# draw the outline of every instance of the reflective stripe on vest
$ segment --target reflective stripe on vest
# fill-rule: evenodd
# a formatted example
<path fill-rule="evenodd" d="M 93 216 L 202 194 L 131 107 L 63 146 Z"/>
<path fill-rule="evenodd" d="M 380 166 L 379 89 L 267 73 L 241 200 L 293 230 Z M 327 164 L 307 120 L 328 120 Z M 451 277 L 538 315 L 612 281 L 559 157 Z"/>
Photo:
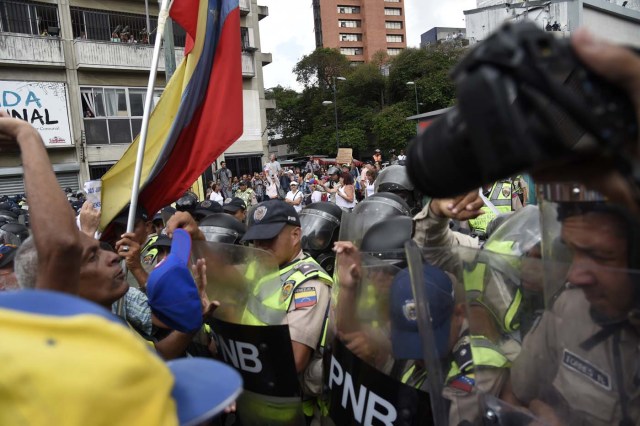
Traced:
<path fill-rule="evenodd" d="M 522 302 L 522 292 L 518 286 L 507 308 L 503 313 L 496 312 L 485 303 L 484 296 L 487 280 L 492 278 L 487 277 L 487 264 L 478 262 L 472 270 L 464 269 L 463 274 L 464 284 L 467 301 L 475 302 L 479 303 L 483 306 L 493 315 L 495 319 L 506 332 L 512 332 L 518 329 L 520 325 L 517 315 Z M 513 241 L 505 241 L 499 242 L 496 241 L 488 243 L 484 248 L 495 253 L 508 255 L 512 253 L 511 248 L 513 245 Z M 515 270 L 519 270 L 519 265 L 511 265 Z M 510 263 L 511 257 L 505 257 L 505 260 Z M 517 276 L 509 278 L 517 280 Z"/>
<path fill-rule="evenodd" d="M 247 308 L 244 313 L 242 323 L 248 325 L 280 324 L 288 311 L 295 292 L 298 287 L 305 282 L 312 279 L 318 279 L 322 281 L 331 288 L 333 282 L 331 278 L 312 257 L 306 257 L 295 262 L 280 270 L 280 280 L 281 286 L 274 292 L 270 286 L 262 286 L 259 281 L 255 286 L 254 291 L 247 304 Z M 285 299 L 281 299 L 282 291 L 282 285 L 288 281 L 294 281 L 293 287 Z M 251 280 L 251 269 L 251 264 L 248 270 L 247 277 Z M 263 282 L 273 279 L 271 277 L 265 277 Z M 271 294 L 265 294 L 271 292 Z"/>
<path fill-rule="evenodd" d="M 475 367 L 508 368 L 510 363 L 499 347 L 494 344 L 486 338 L 482 336 L 470 336 L 470 346 L 473 362 L 468 368 L 461 370 L 456 361 L 452 361 L 451 366 L 446 381 L 448 382 L 460 375 L 468 375 L 475 372 Z"/>
<path fill-rule="evenodd" d="M 507 213 L 512 211 L 511 183 L 507 181 L 508 182 L 495 182 L 488 198 L 500 213 Z M 471 228 L 477 232 L 485 233 L 488 225 L 496 216 L 488 207 L 485 206 L 480 209 L 485 213 L 478 217 L 468 221 Z M 502 191 L 504 185 L 509 185 L 509 195 L 505 196 Z"/>
<path fill-rule="evenodd" d="M 404 372 L 401 378 L 401 382 L 417 389 L 420 389 L 427 377 L 427 373 L 426 369 L 423 369 L 416 374 L 416 365 L 414 364 Z"/>

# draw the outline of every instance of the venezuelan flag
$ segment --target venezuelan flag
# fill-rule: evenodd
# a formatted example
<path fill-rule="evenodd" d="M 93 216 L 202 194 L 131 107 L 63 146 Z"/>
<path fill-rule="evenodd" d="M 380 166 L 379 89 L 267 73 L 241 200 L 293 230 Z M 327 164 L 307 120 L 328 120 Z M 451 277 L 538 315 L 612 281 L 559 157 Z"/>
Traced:
<path fill-rule="evenodd" d="M 301 308 L 314 306 L 317 302 L 317 297 L 316 290 L 311 287 L 307 288 L 303 288 L 298 290 L 294 293 L 294 301 L 296 309 Z"/>
<path fill-rule="evenodd" d="M 240 29 L 240 16 L 238 0 L 174 0 L 170 8 L 170 16 L 188 32 L 184 59 L 176 70 L 151 114 L 142 170 L 139 201 L 151 214 L 180 197 L 213 161 L 241 136 L 243 129 L 242 83 Z M 101 229 L 105 228 L 131 200 L 131 191 L 139 141 L 139 135 L 118 162 L 102 177 L 102 208 Z"/>

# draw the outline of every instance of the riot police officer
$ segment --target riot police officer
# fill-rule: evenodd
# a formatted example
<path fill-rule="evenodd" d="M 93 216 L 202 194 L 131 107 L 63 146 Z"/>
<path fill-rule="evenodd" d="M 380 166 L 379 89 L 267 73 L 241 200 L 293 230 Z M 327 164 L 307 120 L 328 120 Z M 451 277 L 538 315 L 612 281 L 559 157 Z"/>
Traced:
<path fill-rule="evenodd" d="M 221 213 L 214 213 L 208 215 L 200 221 L 199 226 L 207 241 L 231 244 L 239 244 L 246 231 L 245 225 L 229 214 Z"/>
<path fill-rule="evenodd" d="M 305 207 L 300 214 L 300 219 L 302 231 L 302 239 L 301 246 L 304 252 L 310 254 L 328 274 L 332 274 L 334 267 L 335 259 L 335 255 L 332 249 L 334 243 L 338 238 L 343 210 L 333 203 L 321 202 L 316 202 Z"/>
<path fill-rule="evenodd" d="M 245 324 L 247 317 L 256 324 L 269 323 L 265 316 L 271 311 L 287 312 L 286 318 L 288 323 L 296 370 L 302 378 L 302 386 L 306 398 L 319 395 L 321 390 L 321 340 L 327 316 L 332 279 L 315 260 L 302 251 L 302 234 L 300 218 L 293 207 L 279 200 L 270 200 L 259 204 L 252 212 L 252 223 L 242 240 L 253 242 L 255 247 L 272 253 L 280 267 L 280 280 L 282 284 L 278 294 L 263 296 L 260 307 L 249 304 L 245 317 Z M 310 415 L 314 409 L 311 401 L 305 408 L 305 414 Z"/>
<path fill-rule="evenodd" d="M 413 214 L 417 213 L 421 208 L 421 203 L 413 185 L 410 180 L 405 166 L 393 165 L 385 168 L 379 172 L 374 184 L 374 193 L 390 192 L 399 195 L 410 207 Z"/>

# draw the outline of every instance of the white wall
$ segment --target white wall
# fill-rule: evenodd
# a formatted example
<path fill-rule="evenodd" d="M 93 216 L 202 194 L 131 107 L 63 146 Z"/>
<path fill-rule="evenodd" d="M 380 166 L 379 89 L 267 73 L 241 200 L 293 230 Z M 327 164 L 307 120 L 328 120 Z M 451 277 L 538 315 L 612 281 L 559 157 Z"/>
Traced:
<path fill-rule="evenodd" d="M 583 22 L 586 27 L 590 29 L 599 36 L 616 42 L 630 45 L 640 47 L 640 24 L 632 22 L 628 20 L 624 20 L 612 15 L 606 14 L 596 10 L 588 8 L 584 8 L 583 13 Z"/>

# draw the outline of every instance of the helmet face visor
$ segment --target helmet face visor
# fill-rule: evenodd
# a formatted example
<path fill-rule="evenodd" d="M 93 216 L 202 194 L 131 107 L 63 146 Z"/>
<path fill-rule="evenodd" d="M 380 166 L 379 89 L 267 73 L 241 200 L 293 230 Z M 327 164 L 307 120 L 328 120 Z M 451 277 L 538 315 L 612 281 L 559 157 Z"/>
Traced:
<path fill-rule="evenodd" d="M 300 215 L 300 219 L 303 232 L 302 237 L 302 243 L 303 249 L 310 250 L 316 250 L 320 251 L 329 248 L 332 242 L 336 230 L 340 225 L 340 221 L 336 218 L 328 213 L 317 210 L 304 209 Z"/>

